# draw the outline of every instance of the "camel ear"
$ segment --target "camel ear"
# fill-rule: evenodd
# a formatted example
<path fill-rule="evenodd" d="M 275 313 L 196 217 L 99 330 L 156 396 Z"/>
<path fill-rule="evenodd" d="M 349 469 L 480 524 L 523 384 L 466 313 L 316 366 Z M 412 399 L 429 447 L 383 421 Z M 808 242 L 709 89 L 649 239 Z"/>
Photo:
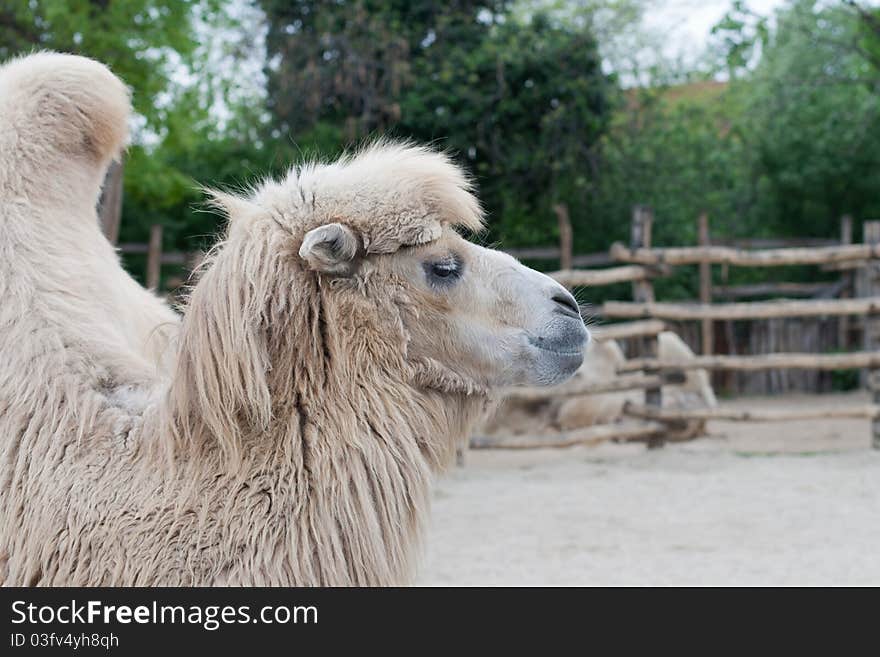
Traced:
<path fill-rule="evenodd" d="M 311 269 L 321 273 L 340 275 L 348 275 L 354 272 L 357 256 L 360 249 L 360 241 L 353 231 L 348 227 L 338 223 L 331 223 L 313 229 L 307 233 L 299 250 L 299 254 L 308 264 Z"/>

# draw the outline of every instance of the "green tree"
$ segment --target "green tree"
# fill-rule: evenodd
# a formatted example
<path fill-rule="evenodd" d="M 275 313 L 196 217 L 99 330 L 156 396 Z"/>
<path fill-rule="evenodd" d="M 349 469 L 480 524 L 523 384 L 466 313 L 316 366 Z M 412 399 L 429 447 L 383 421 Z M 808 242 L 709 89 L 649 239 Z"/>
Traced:
<path fill-rule="evenodd" d="M 279 134 L 291 134 L 301 146 L 333 152 L 374 132 L 387 130 L 401 120 L 400 96 L 413 80 L 415 62 L 424 57 L 439 54 L 452 44 L 467 47 L 478 43 L 487 29 L 487 19 L 504 10 L 503 0 L 457 0 L 448 4 L 423 0 L 343 0 L 331 3 L 312 0 L 260 0 L 267 17 L 268 101 Z"/>
<path fill-rule="evenodd" d="M 459 153 L 477 178 L 483 200 L 490 213 L 495 235 L 507 244 L 534 244 L 553 240 L 555 221 L 551 206 L 560 201 L 569 203 L 576 235 L 583 237 L 591 234 L 589 207 L 598 170 L 597 144 L 606 127 L 611 113 L 608 97 L 613 83 L 602 72 L 596 43 L 588 29 L 574 29 L 554 24 L 540 13 L 520 21 L 511 19 L 492 25 L 478 47 L 450 46 L 441 57 L 423 58 L 418 64 L 415 82 L 404 97 L 399 133 L 425 141 L 435 140 Z"/>
<path fill-rule="evenodd" d="M 880 36 L 870 26 L 878 12 L 852 8 L 854 3 L 834 5 L 818 4 L 810 0 L 794 0 L 778 14 L 776 30 L 761 39 L 761 57 L 755 69 L 733 85 L 741 107 L 736 129 L 748 140 L 746 167 L 749 172 L 749 186 L 742 191 L 753 223 L 769 227 L 777 233 L 820 236 L 836 236 L 839 216 L 848 212 L 859 218 L 871 218 L 880 212 L 876 191 L 880 185 L 880 73 L 873 52 L 879 52 Z M 739 43 L 749 43 L 748 36 Z"/>
<path fill-rule="evenodd" d="M 384 133 L 447 147 L 475 174 L 495 238 L 502 238 L 505 244 L 551 242 L 556 230 L 552 203 L 566 200 L 572 209 L 573 221 L 585 227 L 578 234 L 587 236 L 587 210 L 597 163 L 596 145 L 611 116 L 607 98 L 613 83 L 602 72 L 597 46 L 589 25 L 549 19 L 544 13 L 514 12 L 510 3 L 498 1 L 462 1 L 450 3 L 351 0 L 333 3 L 262 0 L 270 24 L 267 40 L 269 67 L 268 104 L 274 118 L 274 139 L 288 137 L 301 150 L 331 154 L 370 135 Z"/>

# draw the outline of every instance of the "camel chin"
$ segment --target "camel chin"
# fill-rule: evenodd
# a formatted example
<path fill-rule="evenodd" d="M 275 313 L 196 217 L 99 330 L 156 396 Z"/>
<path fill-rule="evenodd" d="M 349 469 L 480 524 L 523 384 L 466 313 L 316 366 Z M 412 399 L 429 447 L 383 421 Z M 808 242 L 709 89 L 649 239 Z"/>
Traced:
<path fill-rule="evenodd" d="M 590 336 L 579 316 L 554 319 L 541 335 L 527 337 L 527 352 L 531 358 L 530 379 L 529 384 L 550 386 L 559 384 L 571 378 L 583 364 L 585 349 L 590 340 Z"/>

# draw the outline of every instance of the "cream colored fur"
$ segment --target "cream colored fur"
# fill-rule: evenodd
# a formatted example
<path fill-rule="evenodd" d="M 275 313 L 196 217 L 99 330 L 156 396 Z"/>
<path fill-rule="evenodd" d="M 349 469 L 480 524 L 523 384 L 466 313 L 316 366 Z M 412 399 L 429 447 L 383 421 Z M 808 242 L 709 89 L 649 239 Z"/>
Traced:
<path fill-rule="evenodd" d="M 112 248 L 100 235 L 94 209 L 105 168 L 124 145 L 129 104 L 128 91 L 104 66 L 84 58 L 40 53 L 0 67 L 0 580 L 13 585 L 378 585 L 407 583 L 415 567 L 433 473 L 445 465 L 482 411 L 494 380 L 523 380 L 523 372 L 506 364 L 491 375 L 491 364 L 531 348 L 541 381 L 559 381 L 573 361 L 567 347 L 549 348 L 533 327 L 513 332 L 514 316 L 504 317 L 504 339 L 490 351 L 477 344 L 494 331 L 489 311 L 471 327 L 447 299 L 406 279 L 434 249 L 457 248 L 475 271 L 504 281 L 507 302 L 479 290 L 461 296 L 486 296 L 486 307 L 509 305 L 532 289 L 547 310 L 544 324 L 579 343 L 587 333 L 559 315 L 558 286 L 508 258 L 464 242 L 451 227 L 479 228 L 482 214 L 463 174 L 443 155 L 420 148 L 382 143 L 337 163 L 294 168 L 284 181 L 263 183 L 247 198 L 216 194 L 231 218 L 226 236 L 206 262 L 181 319 L 124 273 Z M 323 274 L 303 238 L 317 227 L 342 221 L 357 241 L 341 267 L 351 275 Z M 534 306 L 516 311 L 533 322 L 544 313 Z"/>

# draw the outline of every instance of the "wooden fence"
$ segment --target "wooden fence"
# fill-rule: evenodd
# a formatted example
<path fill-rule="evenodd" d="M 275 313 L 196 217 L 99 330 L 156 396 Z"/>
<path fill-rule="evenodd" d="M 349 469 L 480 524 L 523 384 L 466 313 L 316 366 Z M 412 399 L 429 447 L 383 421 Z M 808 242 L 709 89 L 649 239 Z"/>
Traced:
<path fill-rule="evenodd" d="M 825 418 L 872 418 L 872 445 L 880 449 L 880 233 L 880 221 L 864 222 L 864 244 L 852 244 L 852 218 L 841 217 L 841 240 L 820 239 L 711 241 L 707 214 L 697 218 L 697 246 L 657 248 L 652 245 L 653 212 L 645 206 L 636 206 L 633 211 L 630 245 L 613 244 L 608 254 L 610 267 L 599 269 L 574 269 L 574 265 L 550 275 L 568 287 L 632 283 L 632 301 L 606 301 L 595 313 L 603 320 L 631 320 L 597 327 L 598 338 L 635 341 L 635 347 L 613 381 L 587 384 L 571 382 L 552 389 L 528 389 L 511 393 L 532 401 L 552 396 L 644 390 L 644 402 L 625 404 L 623 422 L 588 427 L 551 437 L 495 439 L 477 437 L 471 446 L 515 448 L 593 444 L 608 440 L 641 440 L 658 447 L 685 422 L 693 420 L 766 421 Z M 862 370 L 862 383 L 870 392 L 872 403 L 854 407 L 822 407 L 799 410 L 730 411 L 716 408 L 693 410 L 662 408 L 662 386 L 695 369 L 734 373 L 780 371 L 826 372 L 844 370 Z M 861 349 L 838 353 L 715 354 L 717 324 L 743 320 L 773 322 L 787 318 L 837 318 L 839 346 L 853 346 L 848 336 L 855 330 L 862 334 Z M 777 267 L 791 265 L 808 265 L 842 273 L 840 280 L 826 283 L 781 282 L 743 286 L 713 285 L 712 266 L 721 266 L 725 275 L 729 267 Z M 670 274 L 676 267 L 696 265 L 699 269 L 699 299 L 694 302 L 662 303 L 655 299 L 654 280 Z M 658 359 L 658 334 L 666 328 L 678 328 L 688 322 L 699 326 L 698 356 L 681 360 Z M 751 297 L 782 297 L 767 301 L 744 301 Z M 559 252 L 563 252 L 571 238 L 562 241 Z"/>

